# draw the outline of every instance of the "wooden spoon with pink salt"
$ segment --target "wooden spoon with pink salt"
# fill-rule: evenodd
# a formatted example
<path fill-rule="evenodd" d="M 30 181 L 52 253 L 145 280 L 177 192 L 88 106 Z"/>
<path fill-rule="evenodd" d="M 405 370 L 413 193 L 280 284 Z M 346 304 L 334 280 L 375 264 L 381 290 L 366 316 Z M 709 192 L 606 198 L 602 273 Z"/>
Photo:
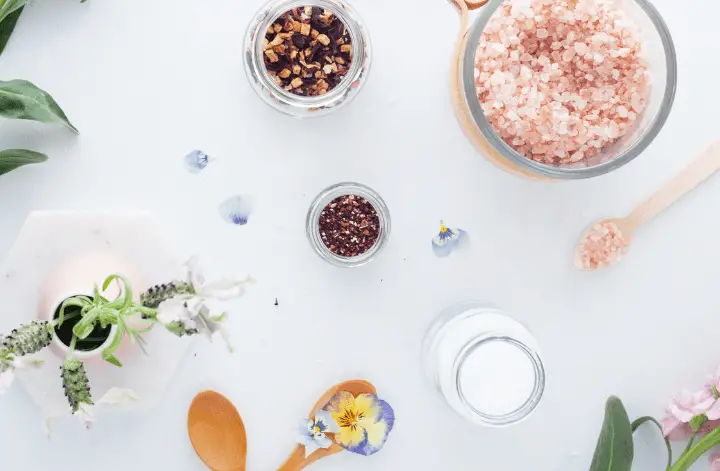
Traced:
<path fill-rule="evenodd" d="M 575 251 L 575 267 L 581 270 L 590 271 L 612 265 L 619 262 L 627 252 L 635 232 L 641 226 L 650 221 L 682 197 L 697 187 L 720 169 L 720 141 L 713 144 L 707 149 L 691 164 L 635 209 L 627 217 L 600 220 L 592 224 L 582 237 Z"/>

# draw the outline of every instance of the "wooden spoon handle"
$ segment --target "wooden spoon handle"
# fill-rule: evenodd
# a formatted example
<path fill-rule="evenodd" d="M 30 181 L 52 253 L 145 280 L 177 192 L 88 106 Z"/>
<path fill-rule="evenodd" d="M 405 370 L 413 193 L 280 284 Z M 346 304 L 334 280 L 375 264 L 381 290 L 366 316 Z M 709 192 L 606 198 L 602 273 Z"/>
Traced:
<path fill-rule="evenodd" d="M 317 450 L 305 459 L 305 450 L 303 446 L 297 446 L 284 465 L 279 468 L 278 471 L 299 471 L 313 463 L 321 459 L 340 452 L 344 449 L 334 443 L 330 448 Z"/>
<path fill-rule="evenodd" d="M 301 447 L 297 447 L 285 463 L 277 471 L 298 471 L 302 470 L 305 466 L 305 462 L 304 449 Z"/>
<path fill-rule="evenodd" d="M 667 183 L 658 191 L 646 201 L 635 209 L 628 218 L 635 228 L 651 220 L 678 200 L 698 186 L 720 169 L 720 140 L 705 150 L 696 160 Z"/>

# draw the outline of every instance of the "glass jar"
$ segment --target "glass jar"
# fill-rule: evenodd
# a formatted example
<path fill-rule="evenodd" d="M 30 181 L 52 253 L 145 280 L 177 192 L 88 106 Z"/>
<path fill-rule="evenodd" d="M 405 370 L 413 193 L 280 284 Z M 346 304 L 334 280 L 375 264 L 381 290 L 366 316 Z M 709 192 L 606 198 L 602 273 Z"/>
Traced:
<path fill-rule="evenodd" d="M 391 228 L 391 224 L 389 211 L 383 199 L 372 189 L 362 184 L 350 182 L 344 182 L 331 186 L 320 193 L 310 206 L 306 220 L 306 229 L 308 238 L 312 247 L 319 256 L 331 264 L 341 267 L 356 267 L 364 265 L 375 259 L 380 252 L 385 248 L 389 239 Z M 332 252 L 324 243 L 321 237 L 319 223 L 320 215 L 326 206 L 340 196 L 355 195 L 365 199 L 373 206 L 379 219 L 379 235 L 373 246 L 365 252 L 355 257 L 343 257 Z"/>
<path fill-rule="evenodd" d="M 646 0 L 620 0 L 619 4 L 638 25 L 645 45 L 645 53 L 651 78 L 651 91 L 647 106 L 632 130 L 620 139 L 604 147 L 599 155 L 574 163 L 553 165 L 540 163 L 528 158 L 514 150 L 495 132 L 484 115 L 477 93 L 475 82 L 476 47 L 485 28 L 495 11 L 506 2 L 521 3 L 528 0 L 481 0 L 474 2 L 463 0 L 451 0 L 461 13 L 461 32 L 456 48 L 452 71 L 453 79 L 452 95 L 458 121 L 469 139 L 484 156 L 501 168 L 512 173 L 532 179 L 553 180 L 582 179 L 602 175 L 617 169 L 630 162 L 645 150 L 660 132 L 670 113 L 677 88 L 677 63 L 674 45 L 668 28 L 656 9 Z M 482 8 L 481 12 L 469 29 L 468 11 Z"/>
<path fill-rule="evenodd" d="M 271 0 L 262 7 L 250 24 L 247 31 L 244 46 L 245 68 L 248 79 L 259 96 L 268 104 L 279 111 L 291 116 L 301 118 L 322 116 L 350 102 L 359 92 L 367 79 L 371 62 L 371 48 L 369 36 L 364 24 L 354 9 L 345 0 Z M 344 23 L 352 39 L 353 59 L 348 73 L 340 83 L 326 94 L 312 97 L 295 95 L 278 86 L 269 74 L 264 62 L 263 54 L 264 40 L 267 30 L 278 17 L 289 10 L 306 6 L 314 6 L 329 10 Z"/>
<path fill-rule="evenodd" d="M 545 386 L 545 372 L 535 339 L 523 325 L 504 314 L 498 309 L 487 303 L 473 301 L 459 304 L 446 309 L 432 324 L 423 340 L 423 362 L 428 379 L 449 405 L 460 415 L 478 424 L 489 426 L 507 426 L 523 420 L 536 408 L 542 397 Z"/>

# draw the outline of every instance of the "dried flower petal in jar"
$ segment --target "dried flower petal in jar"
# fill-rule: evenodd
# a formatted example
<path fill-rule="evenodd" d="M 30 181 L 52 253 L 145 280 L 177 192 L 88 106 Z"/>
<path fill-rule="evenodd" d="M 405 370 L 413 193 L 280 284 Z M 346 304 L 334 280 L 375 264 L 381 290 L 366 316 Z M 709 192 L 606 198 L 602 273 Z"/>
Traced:
<path fill-rule="evenodd" d="M 308 238 L 315 252 L 331 264 L 344 267 L 354 267 L 363 265 L 374 259 L 384 248 L 389 238 L 390 230 L 390 218 L 389 211 L 383 200 L 375 191 L 361 184 L 348 182 L 334 185 L 321 192 L 311 205 L 307 215 L 306 226 Z"/>
<path fill-rule="evenodd" d="M 360 18 L 352 7 L 344 0 L 269 0 L 258 13 L 249 26 L 245 41 L 245 65 L 247 76 L 258 95 L 269 105 L 281 112 L 299 118 L 322 116 L 348 103 L 358 94 L 366 80 L 371 61 L 371 54 L 369 36 Z"/>
<path fill-rule="evenodd" d="M 268 29 L 264 41 L 265 66 L 277 85 L 294 94 L 304 96 L 312 96 L 323 95 L 337 87 L 345 78 L 351 66 L 353 55 L 352 39 L 344 23 L 329 10 L 311 6 L 305 6 L 292 9 L 282 14 Z"/>

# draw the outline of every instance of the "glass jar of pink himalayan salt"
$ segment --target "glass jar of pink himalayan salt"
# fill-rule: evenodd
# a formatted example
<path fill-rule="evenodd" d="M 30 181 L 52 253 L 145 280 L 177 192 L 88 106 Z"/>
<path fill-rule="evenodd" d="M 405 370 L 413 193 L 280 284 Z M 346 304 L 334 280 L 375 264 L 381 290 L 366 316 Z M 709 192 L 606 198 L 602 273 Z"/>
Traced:
<path fill-rule="evenodd" d="M 452 66 L 452 93 L 458 121 L 469 139 L 484 156 L 502 169 L 527 178 L 545 180 L 583 179 L 605 174 L 621 167 L 642 153 L 660 132 L 670 112 L 675 96 L 677 81 L 677 65 L 674 45 L 668 28 L 656 9 L 646 0 L 481 0 L 474 2 L 467 0 L 451 0 L 461 14 L 461 29 Z M 511 49 L 518 44 L 518 38 L 503 37 L 499 45 L 488 45 L 488 40 L 480 47 L 486 29 L 493 21 L 493 15 L 504 15 L 506 24 L 511 24 L 513 14 L 525 15 L 520 21 L 528 20 L 527 27 L 522 23 L 516 31 L 525 31 L 527 36 L 535 35 L 535 41 L 544 42 L 548 31 L 542 21 L 529 10 L 530 5 L 546 4 L 550 8 L 570 10 L 587 7 L 600 2 L 612 2 L 633 26 L 638 32 L 639 55 L 643 59 L 645 73 L 641 77 L 647 93 L 642 96 L 642 111 L 638 113 L 630 106 L 615 105 L 615 99 L 607 101 L 613 107 L 608 109 L 618 118 L 616 122 L 624 123 L 624 134 L 617 136 L 618 131 L 605 126 L 598 133 L 603 135 L 585 142 L 589 149 L 588 155 L 564 153 L 562 146 L 548 147 L 558 154 L 536 155 L 535 150 L 541 148 L 507 136 L 516 130 L 506 131 L 505 139 L 495 129 L 495 125 L 516 117 L 506 108 L 493 109 L 494 105 L 481 103 L 480 70 L 476 70 L 479 58 L 491 46 L 496 47 L 499 57 L 513 58 Z M 556 56 L 558 61 L 580 54 L 577 62 L 590 58 L 589 63 L 601 68 L 605 56 L 615 58 L 628 51 L 610 52 L 611 45 L 598 56 L 580 46 L 569 46 L 573 37 L 551 43 L 550 52 L 557 50 L 565 54 Z M 556 122 L 544 128 L 544 132 L 556 135 L 567 130 L 559 128 Z M 527 97 L 528 89 L 518 86 L 513 97 Z M 556 97 L 565 109 L 573 110 L 561 94 Z M 468 23 L 470 12 L 481 9 L 473 24 Z M 493 60 L 482 56 L 482 63 L 494 68 Z M 635 86 L 631 79 L 624 83 L 624 91 Z M 588 104 L 572 101 L 574 110 Z M 588 70 L 585 79 L 593 78 L 594 70 Z M 579 142 L 573 142 L 565 149 L 572 149 Z M 590 37 L 587 42 L 591 48 L 595 46 Z M 561 38 L 556 28 L 554 39 Z M 610 21 L 611 28 L 621 24 Z M 554 67 L 552 58 L 547 66 Z M 534 158 L 525 157 L 529 151 Z M 582 93 L 581 84 L 577 89 Z"/>

